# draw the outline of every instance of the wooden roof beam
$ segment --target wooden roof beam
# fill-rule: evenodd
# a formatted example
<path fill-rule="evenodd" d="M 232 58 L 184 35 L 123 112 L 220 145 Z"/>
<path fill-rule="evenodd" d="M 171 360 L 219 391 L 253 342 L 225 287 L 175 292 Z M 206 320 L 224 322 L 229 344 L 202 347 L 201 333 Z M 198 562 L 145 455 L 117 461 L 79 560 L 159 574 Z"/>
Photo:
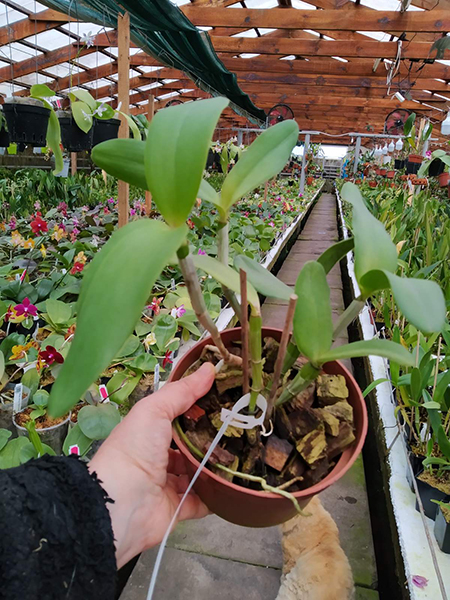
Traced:
<path fill-rule="evenodd" d="M 0 28 L 0 45 L 5 45 L 12 42 L 16 42 L 24 39 L 32 35 L 38 34 L 55 28 L 68 22 L 68 17 L 52 9 L 48 9 L 39 13 L 33 14 L 26 18 L 4 26 Z"/>
<path fill-rule="evenodd" d="M 242 8 L 231 10 L 224 8 L 196 7 L 195 5 L 185 5 L 180 8 L 189 19 L 197 26 L 228 27 L 241 27 L 247 29 L 256 27 L 284 29 L 322 29 L 344 31 L 377 31 L 414 32 L 447 33 L 450 29 L 450 14 L 448 10 L 434 10 L 426 12 L 418 12 L 376 11 L 363 8 L 356 10 L 301 10 L 285 8 L 259 9 L 246 9 Z"/>

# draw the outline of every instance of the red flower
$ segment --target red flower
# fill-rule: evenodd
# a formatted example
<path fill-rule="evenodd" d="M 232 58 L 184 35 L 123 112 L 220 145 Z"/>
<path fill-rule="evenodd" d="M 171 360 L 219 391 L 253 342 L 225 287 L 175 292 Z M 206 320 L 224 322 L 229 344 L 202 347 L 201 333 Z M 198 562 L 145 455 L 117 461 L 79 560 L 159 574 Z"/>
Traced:
<path fill-rule="evenodd" d="M 160 305 L 163 299 L 162 297 L 159 298 L 153 297 L 151 304 L 147 306 L 147 309 L 153 311 L 155 315 L 158 315 L 160 311 Z"/>
<path fill-rule="evenodd" d="M 187 222 L 187 224 L 190 229 L 194 229 L 195 225 L 193 221 L 190 219 L 188 219 Z"/>
<path fill-rule="evenodd" d="M 83 263 L 79 262 L 75 262 L 70 272 L 70 274 L 75 275 L 73 274 L 80 273 L 83 271 L 85 265 Z"/>
<path fill-rule="evenodd" d="M 172 358 L 172 353 L 171 351 L 167 351 L 165 354 L 162 364 L 162 368 L 165 368 L 168 364 L 172 364 L 173 362 Z"/>
<path fill-rule="evenodd" d="M 37 214 L 34 219 L 30 224 L 32 230 L 35 235 L 36 235 L 47 232 L 48 230 L 48 226 L 46 221 L 41 218 L 40 214 Z"/>
<path fill-rule="evenodd" d="M 50 346 L 46 346 L 46 349 L 39 352 L 39 358 L 45 362 L 49 366 L 55 363 L 55 362 L 61 364 L 64 362 L 64 358 L 54 347 Z"/>

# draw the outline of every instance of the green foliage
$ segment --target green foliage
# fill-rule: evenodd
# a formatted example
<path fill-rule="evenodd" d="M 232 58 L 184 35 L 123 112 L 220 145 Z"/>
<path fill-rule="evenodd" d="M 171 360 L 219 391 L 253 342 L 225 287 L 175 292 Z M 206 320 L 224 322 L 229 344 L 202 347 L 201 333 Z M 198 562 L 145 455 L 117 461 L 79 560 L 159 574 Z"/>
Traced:
<path fill-rule="evenodd" d="M 257 262 L 244 255 L 241 254 L 236 256 L 234 263 L 238 270 L 243 269 L 247 274 L 248 280 L 255 289 L 259 293 L 266 297 L 289 300 L 293 293 L 292 289 L 285 284 L 276 277 L 267 269 Z"/>
<path fill-rule="evenodd" d="M 120 412 L 110 403 L 105 403 L 94 406 L 85 406 L 78 412 L 78 424 L 81 431 L 86 437 L 92 440 L 101 440 L 106 438 L 120 421 Z"/>

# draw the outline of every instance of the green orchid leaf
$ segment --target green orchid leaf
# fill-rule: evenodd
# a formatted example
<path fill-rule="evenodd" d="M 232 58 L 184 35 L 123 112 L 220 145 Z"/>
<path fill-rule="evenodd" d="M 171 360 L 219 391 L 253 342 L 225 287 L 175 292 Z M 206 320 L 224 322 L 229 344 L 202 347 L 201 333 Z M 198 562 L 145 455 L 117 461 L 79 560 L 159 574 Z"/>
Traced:
<path fill-rule="evenodd" d="M 121 115 L 125 117 L 133 135 L 133 139 L 139 141 L 141 141 L 141 134 L 139 129 L 136 123 L 132 117 L 126 113 L 120 112 Z"/>
<path fill-rule="evenodd" d="M 443 403 L 445 393 L 450 385 L 450 369 L 443 373 L 441 378 L 437 384 L 433 396 L 433 400 L 441 404 Z"/>
<path fill-rule="evenodd" d="M 220 195 L 215 190 L 206 180 L 202 179 L 200 185 L 199 191 L 198 192 L 198 196 L 203 200 L 211 202 L 213 204 L 222 212 L 221 202 L 220 199 Z"/>
<path fill-rule="evenodd" d="M 99 144 L 93 148 L 91 156 L 94 163 L 109 174 L 132 185 L 145 190 L 149 190 L 145 174 L 145 142 L 131 139 L 120 139 L 116 138 Z"/>
<path fill-rule="evenodd" d="M 78 424 L 82 433 L 88 438 L 92 440 L 101 440 L 106 438 L 120 421 L 121 419 L 119 411 L 110 403 L 104 403 L 96 406 L 85 406 L 78 412 Z"/>
<path fill-rule="evenodd" d="M 271 127 L 258 136 L 248 149 L 240 155 L 239 160 L 227 176 L 222 187 L 221 200 L 223 210 L 227 212 L 240 198 L 279 173 L 289 159 L 292 151 L 297 142 L 299 129 L 297 123 L 293 120 L 286 120 Z"/>
<path fill-rule="evenodd" d="M 411 114 L 406 121 L 404 125 L 403 134 L 404 132 L 405 138 L 409 136 L 414 125 L 416 117 L 416 113 L 411 113 Z"/>
<path fill-rule="evenodd" d="M 115 231 L 101 251 L 96 254 L 83 279 L 78 305 L 77 328 L 67 357 L 52 388 L 49 406 L 50 414 L 57 416 L 64 414 L 81 398 L 90 385 L 105 370 L 132 333 L 144 305 L 151 293 L 155 282 L 170 258 L 176 251 L 186 237 L 187 229 L 185 225 L 176 229 L 170 229 L 163 223 L 155 220 L 141 219 Z"/>
<path fill-rule="evenodd" d="M 78 423 L 70 429 L 68 434 L 65 439 L 63 446 L 63 452 L 67 457 L 69 454 L 69 448 L 74 445 L 78 445 L 80 452 L 80 456 L 84 456 L 88 452 L 92 445 L 93 440 L 84 435 L 80 428 Z"/>
<path fill-rule="evenodd" d="M 46 142 L 52 151 L 55 158 L 55 168 L 52 174 L 57 175 L 62 171 L 64 167 L 62 151 L 60 146 L 61 142 L 61 136 L 60 123 L 53 108 L 50 113 L 46 136 Z"/>
<path fill-rule="evenodd" d="M 374 270 L 384 270 L 394 273 L 397 269 L 397 252 L 396 247 L 381 222 L 376 219 L 367 208 L 357 186 L 348 182 L 343 185 L 341 196 L 353 206 L 353 217 L 352 221 L 354 237 L 355 257 L 355 274 L 363 296 L 368 297 L 377 287 L 373 288 L 370 280 L 364 281 L 364 275 L 368 272 Z"/>
<path fill-rule="evenodd" d="M 330 290 L 326 278 L 326 274 L 322 265 L 316 261 L 310 261 L 305 263 L 297 279 L 295 289 L 298 299 L 294 315 L 293 328 L 294 339 L 300 352 L 314 363 L 320 361 L 323 354 L 330 350 L 332 343 L 333 328 L 330 298 Z"/>
<path fill-rule="evenodd" d="M 413 367 L 415 363 L 414 356 L 410 353 L 401 345 L 394 342 L 385 340 L 374 339 L 372 340 L 355 342 L 334 348 L 320 357 L 321 362 L 329 362 L 335 360 L 340 360 L 357 357 L 372 356 L 380 356 L 397 362 L 402 365 Z"/>
<path fill-rule="evenodd" d="M 372 381 L 364 390 L 362 394 L 364 398 L 379 385 L 381 384 L 389 381 L 389 379 L 385 378 L 379 378 L 379 379 Z"/>
<path fill-rule="evenodd" d="M 46 301 L 46 309 L 48 316 L 53 323 L 57 325 L 61 325 L 67 323 L 72 316 L 72 308 L 70 305 L 56 299 L 48 298 Z"/>
<path fill-rule="evenodd" d="M 151 354 L 146 353 L 136 356 L 131 362 L 127 362 L 127 365 L 134 370 L 135 369 L 144 372 L 153 372 L 155 368 L 158 361 L 156 357 Z"/>
<path fill-rule="evenodd" d="M 168 224 L 174 227 L 181 225 L 189 216 L 198 194 L 213 133 L 221 113 L 228 104 L 228 99 L 218 97 L 210 99 L 186 103 L 158 111 L 150 124 L 146 146 L 145 160 L 147 181 L 155 203 Z"/>
<path fill-rule="evenodd" d="M 32 444 L 27 437 L 22 437 L 22 436 L 9 441 L 6 445 L 0 452 L 0 469 L 6 469 L 20 466 L 22 464 L 21 459 L 21 451 L 25 446 L 29 446 L 33 448 Z"/>
<path fill-rule="evenodd" d="M 76 101 L 71 103 L 72 116 L 75 121 L 77 125 L 84 133 L 88 133 L 92 127 L 93 123 L 93 117 L 92 112 L 88 104 L 80 101 Z"/>
<path fill-rule="evenodd" d="M 36 391 L 33 397 L 33 404 L 38 407 L 41 408 L 45 408 L 48 404 L 49 397 L 49 393 L 45 390 L 41 389 Z"/>
<path fill-rule="evenodd" d="M 117 113 L 118 112 L 109 105 L 104 102 L 97 101 L 95 110 L 98 110 L 101 106 L 101 115 L 97 113 L 95 114 L 95 118 L 99 120 L 108 120 L 114 118 Z"/>
<path fill-rule="evenodd" d="M 165 314 L 159 315 L 155 318 L 152 330 L 154 335 L 155 335 L 158 347 L 161 351 L 165 350 L 167 344 L 175 335 L 178 328 L 176 319 L 169 314 Z"/>
<path fill-rule="evenodd" d="M 87 90 L 83 89 L 73 89 L 69 94 L 70 99 L 72 100 L 72 104 L 77 100 L 78 100 L 87 105 L 92 112 L 96 110 L 97 106 L 97 102 Z"/>
<path fill-rule="evenodd" d="M 21 381 L 22 384 L 29 389 L 29 399 L 32 399 L 34 394 L 38 389 L 40 380 L 40 376 L 36 368 L 29 368 L 23 375 Z"/>
<path fill-rule="evenodd" d="M 243 269 L 247 274 L 248 280 L 258 292 L 267 297 L 289 300 L 294 291 L 257 262 L 244 255 L 236 255 L 234 262 L 235 266 L 238 270 Z"/>
<path fill-rule="evenodd" d="M 210 275 L 220 283 L 224 285 L 235 293 L 240 294 L 240 278 L 238 273 L 230 267 L 207 255 L 194 255 L 192 258 L 197 269 L 200 269 Z M 260 305 L 258 295 L 254 287 L 249 283 L 247 283 L 247 288 L 248 300 L 251 305 L 257 309 Z"/>
<path fill-rule="evenodd" d="M 434 281 L 400 277 L 386 270 L 376 270 L 367 272 L 360 281 L 364 287 L 372 291 L 391 288 L 398 307 L 410 323 L 425 333 L 439 332 L 444 327 L 446 316 L 446 305 L 444 295 L 438 284 Z"/>
<path fill-rule="evenodd" d="M 4 428 L 0 429 L 0 451 L 5 447 L 8 442 L 9 438 L 11 437 L 12 433 L 12 432 Z"/>
<path fill-rule="evenodd" d="M 446 434 L 441 421 L 440 411 L 433 409 L 427 409 L 428 414 L 434 434 L 436 436 L 439 447 L 443 455 L 450 461 L 450 442 Z"/>
<path fill-rule="evenodd" d="M 422 395 L 423 385 L 422 379 L 420 371 L 417 367 L 414 367 L 411 372 L 411 383 L 410 385 L 412 397 L 415 402 L 418 402 Z"/>
<path fill-rule="evenodd" d="M 38 99 L 47 98 L 55 96 L 56 92 L 48 87 L 47 85 L 43 84 L 36 84 L 31 87 L 30 92 L 30 97 Z"/>
<path fill-rule="evenodd" d="M 323 267 L 327 275 L 335 265 L 347 255 L 354 247 L 354 238 L 349 238 L 341 241 L 333 245 L 321 254 L 317 260 Z"/>
<path fill-rule="evenodd" d="M 141 378 L 141 374 L 135 376 L 122 372 L 118 372 L 107 382 L 107 388 L 110 400 L 118 404 L 121 404 L 126 401 L 138 384 Z"/>

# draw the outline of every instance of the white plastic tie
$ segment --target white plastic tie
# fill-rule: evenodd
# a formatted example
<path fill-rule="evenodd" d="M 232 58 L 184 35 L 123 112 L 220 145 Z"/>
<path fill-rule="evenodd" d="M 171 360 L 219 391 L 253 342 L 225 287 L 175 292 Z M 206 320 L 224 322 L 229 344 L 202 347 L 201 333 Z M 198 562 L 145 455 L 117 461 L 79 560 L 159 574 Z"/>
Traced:
<path fill-rule="evenodd" d="M 262 395 L 258 395 L 256 404 L 262 411 L 261 415 L 257 418 L 251 415 L 240 414 L 240 411 L 248 407 L 250 400 L 250 394 L 246 394 L 234 405 L 232 410 L 222 409 L 221 414 L 222 425 L 201 462 L 179 504 L 165 533 L 159 548 L 152 575 L 147 596 L 147 600 L 152 600 L 158 574 L 169 535 L 176 523 L 182 507 L 200 474 L 229 426 L 238 427 L 242 429 L 252 429 L 260 425 L 263 425 L 267 408 L 267 401 Z"/>

